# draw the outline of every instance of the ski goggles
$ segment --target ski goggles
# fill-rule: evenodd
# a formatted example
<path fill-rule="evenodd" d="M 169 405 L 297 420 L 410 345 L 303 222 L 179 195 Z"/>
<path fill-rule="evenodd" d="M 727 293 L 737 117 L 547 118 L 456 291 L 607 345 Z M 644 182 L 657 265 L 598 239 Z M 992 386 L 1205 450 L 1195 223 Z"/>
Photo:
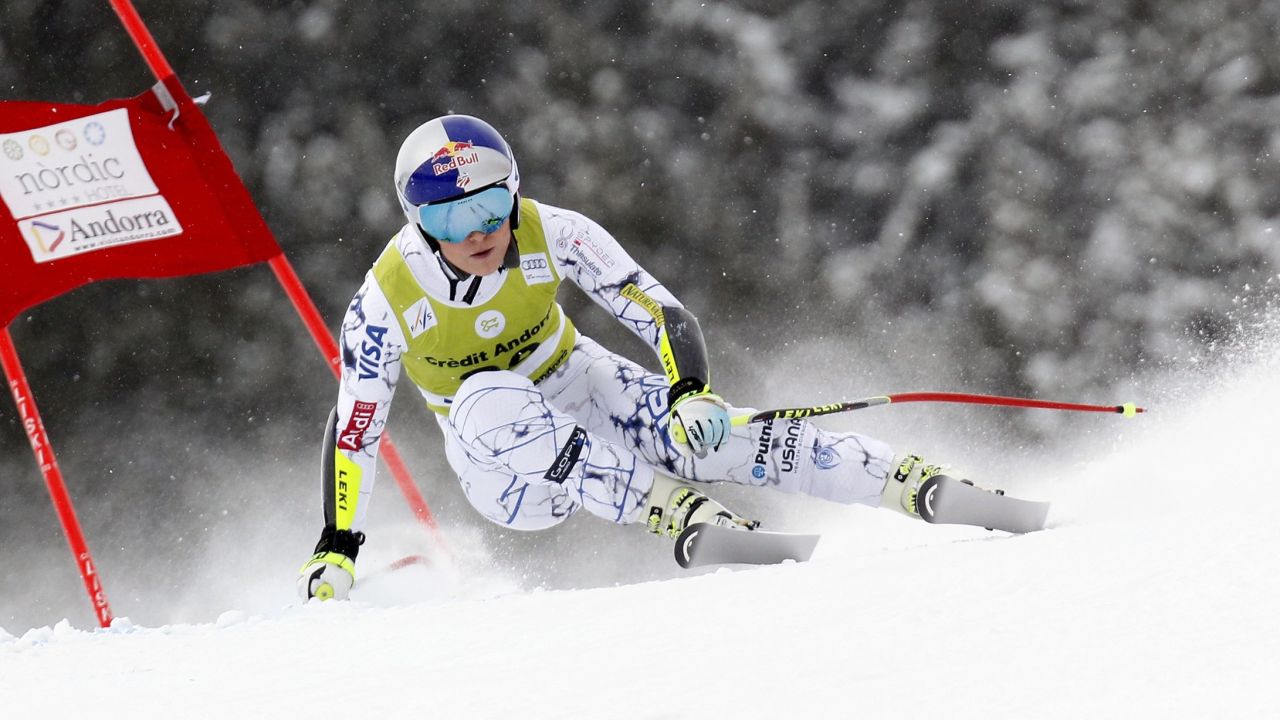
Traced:
<path fill-rule="evenodd" d="M 508 218 L 513 210 L 514 196 L 505 185 L 495 185 L 474 194 L 457 199 L 439 203 L 417 206 L 418 223 L 432 237 L 443 242 L 462 243 L 473 231 L 488 234 L 497 230 Z"/>

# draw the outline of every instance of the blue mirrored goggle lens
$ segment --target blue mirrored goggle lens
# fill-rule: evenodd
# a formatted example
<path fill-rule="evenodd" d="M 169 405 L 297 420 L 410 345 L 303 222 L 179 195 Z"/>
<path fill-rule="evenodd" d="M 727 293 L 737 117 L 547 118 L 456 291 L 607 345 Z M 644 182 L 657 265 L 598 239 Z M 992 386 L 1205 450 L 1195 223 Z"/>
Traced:
<path fill-rule="evenodd" d="M 506 188 L 499 185 L 470 196 L 449 202 L 418 207 L 419 222 L 424 230 L 433 237 L 441 241 L 455 243 L 462 243 L 470 233 L 478 231 L 487 234 L 496 231 L 512 212 L 513 196 Z"/>

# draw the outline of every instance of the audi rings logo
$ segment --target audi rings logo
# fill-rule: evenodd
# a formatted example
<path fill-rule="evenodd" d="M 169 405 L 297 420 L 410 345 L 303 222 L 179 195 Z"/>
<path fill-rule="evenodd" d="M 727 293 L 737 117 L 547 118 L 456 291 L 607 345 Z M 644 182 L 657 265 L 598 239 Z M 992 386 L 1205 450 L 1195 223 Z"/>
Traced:
<path fill-rule="evenodd" d="M 526 284 L 531 285 L 553 282 L 555 280 L 547 253 L 543 252 L 522 254 L 520 256 L 520 268 L 525 280 Z"/>

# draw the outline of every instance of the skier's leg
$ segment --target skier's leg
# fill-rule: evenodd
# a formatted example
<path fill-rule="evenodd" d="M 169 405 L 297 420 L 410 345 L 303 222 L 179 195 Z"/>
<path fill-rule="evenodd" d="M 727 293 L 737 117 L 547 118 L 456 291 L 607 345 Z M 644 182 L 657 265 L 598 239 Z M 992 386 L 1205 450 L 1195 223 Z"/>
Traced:
<path fill-rule="evenodd" d="M 575 420 L 547 402 L 542 393 L 529 379 L 509 371 L 481 372 L 467 379 L 458 390 L 448 418 L 440 423 L 445 433 L 448 458 L 473 506 L 492 521 L 517 529 L 533 530 L 546 528 L 561 522 L 581 506 L 593 514 L 624 525 L 645 518 L 644 502 L 653 484 L 653 469 L 623 448 L 581 428 Z"/>
<path fill-rule="evenodd" d="M 436 416 L 443 433 L 446 456 L 470 504 L 488 520 L 517 530 L 534 531 L 549 528 L 563 521 L 580 507 L 569 488 L 561 485 L 543 483 L 531 484 L 497 462 L 485 460 L 482 456 L 470 451 L 449 423 L 446 417 Z"/>
<path fill-rule="evenodd" d="M 972 485 L 948 469 L 924 462 L 919 456 L 903 454 L 896 457 L 886 443 L 858 433 L 831 433 L 805 420 L 777 420 L 734 427 L 724 447 L 701 458 L 689 458 L 677 451 L 667 432 L 667 384 L 665 379 L 581 336 L 562 372 L 539 385 L 553 404 L 579 420 L 587 429 L 618 444 L 652 464 L 658 472 L 684 481 L 707 482 L 729 481 L 739 484 L 771 487 L 784 492 L 805 494 L 847 504 L 879 505 L 919 518 L 915 499 L 930 478 L 944 473 Z M 661 508 L 663 492 L 654 491 L 651 506 Z M 750 408 L 730 408 L 733 415 L 754 413 Z"/>
<path fill-rule="evenodd" d="M 700 459 L 681 455 L 668 435 L 667 382 L 663 376 L 650 373 L 629 360 L 612 353 L 590 339 L 581 337 L 566 365 L 566 373 L 541 384 L 549 399 L 593 432 L 610 439 L 643 458 L 660 471 L 686 480 L 767 486 L 789 493 L 801 493 L 843 503 L 879 504 L 893 460 L 893 452 L 886 443 L 855 433 L 832 433 L 804 420 L 779 420 L 734 427 L 724 446 Z M 753 412 L 748 408 L 730 408 L 733 415 Z"/>
<path fill-rule="evenodd" d="M 628 449 L 662 472 L 688 478 L 679 468 L 682 458 L 669 443 L 665 430 L 668 384 L 665 377 L 651 373 L 627 358 L 614 354 L 581 333 L 570 356 L 557 373 L 538 384 L 548 399 L 590 431 Z"/>

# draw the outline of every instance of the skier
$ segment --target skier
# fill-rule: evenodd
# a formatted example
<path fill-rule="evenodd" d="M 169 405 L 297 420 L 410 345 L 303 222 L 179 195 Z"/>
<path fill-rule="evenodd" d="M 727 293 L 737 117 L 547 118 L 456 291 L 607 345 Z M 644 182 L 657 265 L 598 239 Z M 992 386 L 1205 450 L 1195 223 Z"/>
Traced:
<path fill-rule="evenodd" d="M 915 517 L 918 486 L 940 469 L 861 434 L 828 432 L 800 419 L 732 426 L 731 415 L 744 413 L 716 395 L 699 322 L 663 285 L 633 260 L 604 228 L 582 214 L 521 197 L 517 161 L 508 143 L 486 122 L 466 115 L 449 115 L 428 121 L 409 134 L 398 154 L 393 182 L 408 221 L 387 245 L 353 298 L 341 326 L 342 370 L 338 399 L 325 427 L 322 457 L 325 525 L 313 556 L 302 568 L 298 584 L 302 598 L 346 598 L 352 585 L 374 479 L 379 445 L 399 375 L 406 373 L 432 411 L 443 434 L 446 455 L 470 503 L 487 519 L 516 530 L 541 530 L 562 522 L 581 508 L 617 524 L 641 524 L 653 533 L 675 537 L 690 523 L 709 522 L 750 530 L 757 526 L 709 497 L 704 483 L 724 481 L 805 494 L 843 503 L 881 505 Z M 580 334 L 555 300 L 558 287 L 567 278 L 656 351 L 666 376 L 654 374 Z"/>

